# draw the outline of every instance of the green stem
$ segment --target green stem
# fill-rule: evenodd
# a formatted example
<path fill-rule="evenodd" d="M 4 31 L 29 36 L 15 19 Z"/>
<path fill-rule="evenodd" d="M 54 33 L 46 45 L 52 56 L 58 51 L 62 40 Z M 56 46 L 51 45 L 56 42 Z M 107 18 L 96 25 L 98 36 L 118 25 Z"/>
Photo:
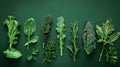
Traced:
<path fill-rule="evenodd" d="M 62 39 L 60 37 L 60 54 L 62 57 L 62 51 L 63 51 L 62 47 L 63 43 L 62 44 Z"/>
<path fill-rule="evenodd" d="M 30 35 L 28 35 L 28 41 L 27 49 L 28 51 L 29 47 Z"/>
<path fill-rule="evenodd" d="M 73 61 L 75 62 L 76 61 L 76 57 L 74 55 L 73 57 Z"/>
<path fill-rule="evenodd" d="M 100 54 L 99 61 L 100 62 L 101 62 L 102 56 L 105 49 L 105 43 L 102 48 L 102 50 Z"/>

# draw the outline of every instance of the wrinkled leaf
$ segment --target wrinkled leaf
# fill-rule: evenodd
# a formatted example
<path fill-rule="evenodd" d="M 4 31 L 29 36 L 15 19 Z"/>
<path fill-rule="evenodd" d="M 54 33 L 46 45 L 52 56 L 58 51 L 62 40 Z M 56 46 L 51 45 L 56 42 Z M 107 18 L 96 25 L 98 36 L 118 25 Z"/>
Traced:
<path fill-rule="evenodd" d="M 49 36 L 52 24 L 53 20 L 51 16 L 46 16 L 43 23 L 41 28 L 42 36 L 43 48 L 45 47 L 45 43 L 47 40 Z"/>
<path fill-rule="evenodd" d="M 84 49 L 85 50 L 87 54 L 91 54 L 92 53 L 95 48 L 96 50 L 96 44 L 95 40 L 96 40 L 95 34 L 92 24 L 91 25 L 90 21 L 88 21 L 85 27 L 83 35 Z M 101 29 L 99 26 L 97 26 L 99 30 L 101 30 L 101 31 L 97 33 L 100 33 L 98 34 L 103 33 Z"/>

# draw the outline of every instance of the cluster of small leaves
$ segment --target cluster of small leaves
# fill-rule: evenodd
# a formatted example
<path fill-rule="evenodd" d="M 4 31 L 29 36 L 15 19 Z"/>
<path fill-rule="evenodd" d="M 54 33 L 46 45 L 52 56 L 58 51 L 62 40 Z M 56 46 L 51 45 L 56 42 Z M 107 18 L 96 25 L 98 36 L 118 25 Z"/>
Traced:
<path fill-rule="evenodd" d="M 45 49 L 44 55 L 45 57 L 42 62 L 42 63 L 49 62 L 49 64 L 54 57 L 55 59 L 57 55 L 56 50 L 55 43 L 52 41 L 50 41 L 49 44 L 48 43 L 44 49 Z"/>
<path fill-rule="evenodd" d="M 16 35 L 20 34 L 19 30 L 18 29 L 19 24 L 17 20 L 16 22 L 16 18 L 12 16 L 8 16 L 4 23 L 6 25 L 7 25 L 8 30 L 9 44 L 9 48 L 6 50 L 2 52 L 6 55 L 7 58 L 16 59 L 20 58 L 22 55 L 20 51 L 12 47 L 16 45 L 18 40 L 18 36 Z"/>
<path fill-rule="evenodd" d="M 96 40 L 95 33 L 92 25 L 89 20 L 86 25 L 84 31 L 83 36 L 84 50 L 85 50 L 87 54 L 91 54 L 92 53 L 95 48 L 96 50 L 96 42 L 95 42 Z"/>
<path fill-rule="evenodd" d="M 116 63 L 118 59 L 117 55 L 117 51 L 115 47 L 111 46 L 110 45 L 109 49 L 106 54 L 107 62 L 111 62 L 109 63 L 114 64 Z M 109 51 L 109 52 L 108 53 L 108 51 Z"/>
<path fill-rule="evenodd" d="M 76 60 L 76 56 L 77 56 L 80 49 L 80 46 L 76 45 L 78 44 L 78 26 L 76 22 L 72 23 L 71 22 L 71 27 L 70 36 L 69 40 L 71 41 L 71 45 L 67 46 L 67 47 L 71 53 L 71 54 L 73 58 L 74 63 Z"/>
<path fill-rule="evenodd" d="M 98 36 L 99 40 L 97 41 L 103 43 L 103 45 L 102 50 L 100 54 L 99 61 L 100 62 L 102 58 L 102 56 L 105 50 L 107 50 L 106 46 L 111 47 L 109 46 L 114 46 L 114 42 L 119 38 L 120 34 L 120 32 L 114 32 L 114 25 L 113 25 L 111 20 L 109 18 L 107 21 L 106 19 L 106 23 L 103 23 L 101 27 L 98 25 L 96 25 L 96 32 Z M 111 59 L 110 62 L 112 60 L 113 61 L 115 60 Z M 107 52 L 109 52 L 108 50 Z M 111 50 L 112 52 L 112 49 Z M 116 60 L 117 60 L 117 59 L 116 58 Z"/>
<path fill-rule="evenodd" d="M 25 24 L 24 24 L 24 32 L 27 37 L 27 42 L 25 43 L 25 46 L 27 46 L 27 49 L 29 49 L 29 46 L 31 43 L 34 43 L 38 41 L 39 38 L 38 36 L 32 36 L 36 30 L 36 23 L 35 20 L 33 18 L 29 18 L 28 20 L 26 20 Z M 31 36 L 32 36 L 32 37 Z"/>
<path fill-rule="evenodd" d="M 35 60 L 36 62 L 37 58 L 36 60 L 36 56 L 39 52 L 39 49 L 37 48 L 38 49 L 33 49 L 31 54 L 27 56 L 27 59 L 28 61 Z"/>
<path fill-rule="evenodd" d="M 51 16 L 46 16 L 43 23 L 41 29 L 42 35 L 43 39 L 42 37 L 42 42 L 43 48 L 44 48 L 48 38 L 50 33 L 51 27 L 53 20 Z"/>
<path fill-rule="evenodd" d="M 63 50 L 64 40 L 66 36 L 64 33 L 65 29 L 64 19 L 61 15 L 60 17 L 58 17 L 57 21 L 57 25 L 56 29 L 58 34 L 57 37 L 59 40 L 60 46 L 59 44 L 60 52 L 61 57 L 63 54 Z"/>

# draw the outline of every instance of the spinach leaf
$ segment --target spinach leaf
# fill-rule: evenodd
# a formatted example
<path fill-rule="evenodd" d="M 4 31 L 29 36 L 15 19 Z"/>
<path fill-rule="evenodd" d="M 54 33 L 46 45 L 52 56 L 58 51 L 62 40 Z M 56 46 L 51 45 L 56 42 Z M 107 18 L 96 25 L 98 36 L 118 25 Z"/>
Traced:
<path fill-rule="evenodd" d="M 6 55 L 6 58 L 17 59 L 21 57 L 22 55 L 20 51 L 12 47 L 16 45 L 18 40 L 18 36 L 16 35 L 20 34 L 19 30 L 18 29 L 19 24 L 15 17 L 11 16 L 8 16 L 4 23 L 7 27 L 8 29 L 9 45 L 9 48 L 7 50 L 3 51 L 4 55 Z"/>
<path fill-rule="evenodd" d="M 38 41 L 39 37 L 37 36 L 33 36 L 33 35 L 36 30 L 36 23 L 34 19 L 32 18 L 28 18 L 30 19 L 27 19 L 24 25 L 24 32 L 27 37 L 27 42 L 25 43 L 25 47 L 26 45 L 28 50 L 29 49 L 29 45 L 32 43 L 34 43 Z M 32 37 L 31 38 L 31 36 L 32 36 Z"/>
<path fill-rule="evenodd" d="M 49 36 L 52 24 L 53 20 L 51 16 L 46 16 L 43 23 L 41 28 L 42 36 L 42 42 L 43 48 L 44 48 L 48 38 L 49 38 Z"/>
<path fill-rule="evenodd" d="M 67 47 L 71 53 L 71 54 L 73 58 L 74 63 L 76 60 L 76 55 L 77 57 L 79 50 L 80 52 L 80 46 L 76 45 L 78 44 L 78 25 L 75 21 L 74 23 L 71 23 L 70 37 L 69 40 L 70 40 L 72 45 L 68 46 Z"/>
<path fill-rule="evenodd" d="M 65 39 L 66 35 L 64 34 L 65 28 L 64 19 L 61 15 L 60 17 L 58 17 L 57 21 L 57 25 L 56 29 L 58 34 L 57 37 L 59 40 L 60 46 L 59 44 L 60 52 L 61 57 L 63 54 L 63 49 L 64 41 L 63 40 Z"/>
<path fill-rule="evenodd" d="M 95 48 L 96 50 L 96 41 L 95 43 L 96 40 L 95 33 L 92 25 L 90 21 L 88 21 L 86 25 L 84 31 L 83 36 L 84 50 L 85 50 L 87 54 L 91 54 L 92 53 Z"/>

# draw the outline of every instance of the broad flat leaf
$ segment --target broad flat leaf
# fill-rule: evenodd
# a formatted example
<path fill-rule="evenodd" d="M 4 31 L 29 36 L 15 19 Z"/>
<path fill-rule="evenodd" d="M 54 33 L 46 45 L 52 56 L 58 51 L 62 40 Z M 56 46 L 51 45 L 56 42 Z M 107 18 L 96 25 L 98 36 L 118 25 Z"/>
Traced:
<path fill-rule="evenodd" d="M 87 54 L 91 54 L 92 53 L 95 48 L 96 50 L 96 44 L 95 39 L 96 41 L 95 34 L 92 24 L 91 25 L 90 21 L 88 21 L 85 27 L 83 35 L 84 48 Z M 103 31 L 99 32 L 97 33 L 103 33 L 101 32 Z M 101 29 L 100 26 L 99 28 Z"/>
<path fill-rule="evenodd" d="M 14 48 L 9 49 L 11 48 L 8 49 L 2 52 L 4 53 L 4 54 L 7 58 L 16 59 L 20 58 L 22 55 L 20 51 Z"/>
<path fill-rule="evenodd" d="M 33 34 L 36 30 L 36 24 L 34 19 L 33 18 L 29 18 L 28 21 L 27 19 L 24 25 L 24 31 L 25 35 L 29 36 L 28 35 L 30 36 L 33 35 Z"/>

